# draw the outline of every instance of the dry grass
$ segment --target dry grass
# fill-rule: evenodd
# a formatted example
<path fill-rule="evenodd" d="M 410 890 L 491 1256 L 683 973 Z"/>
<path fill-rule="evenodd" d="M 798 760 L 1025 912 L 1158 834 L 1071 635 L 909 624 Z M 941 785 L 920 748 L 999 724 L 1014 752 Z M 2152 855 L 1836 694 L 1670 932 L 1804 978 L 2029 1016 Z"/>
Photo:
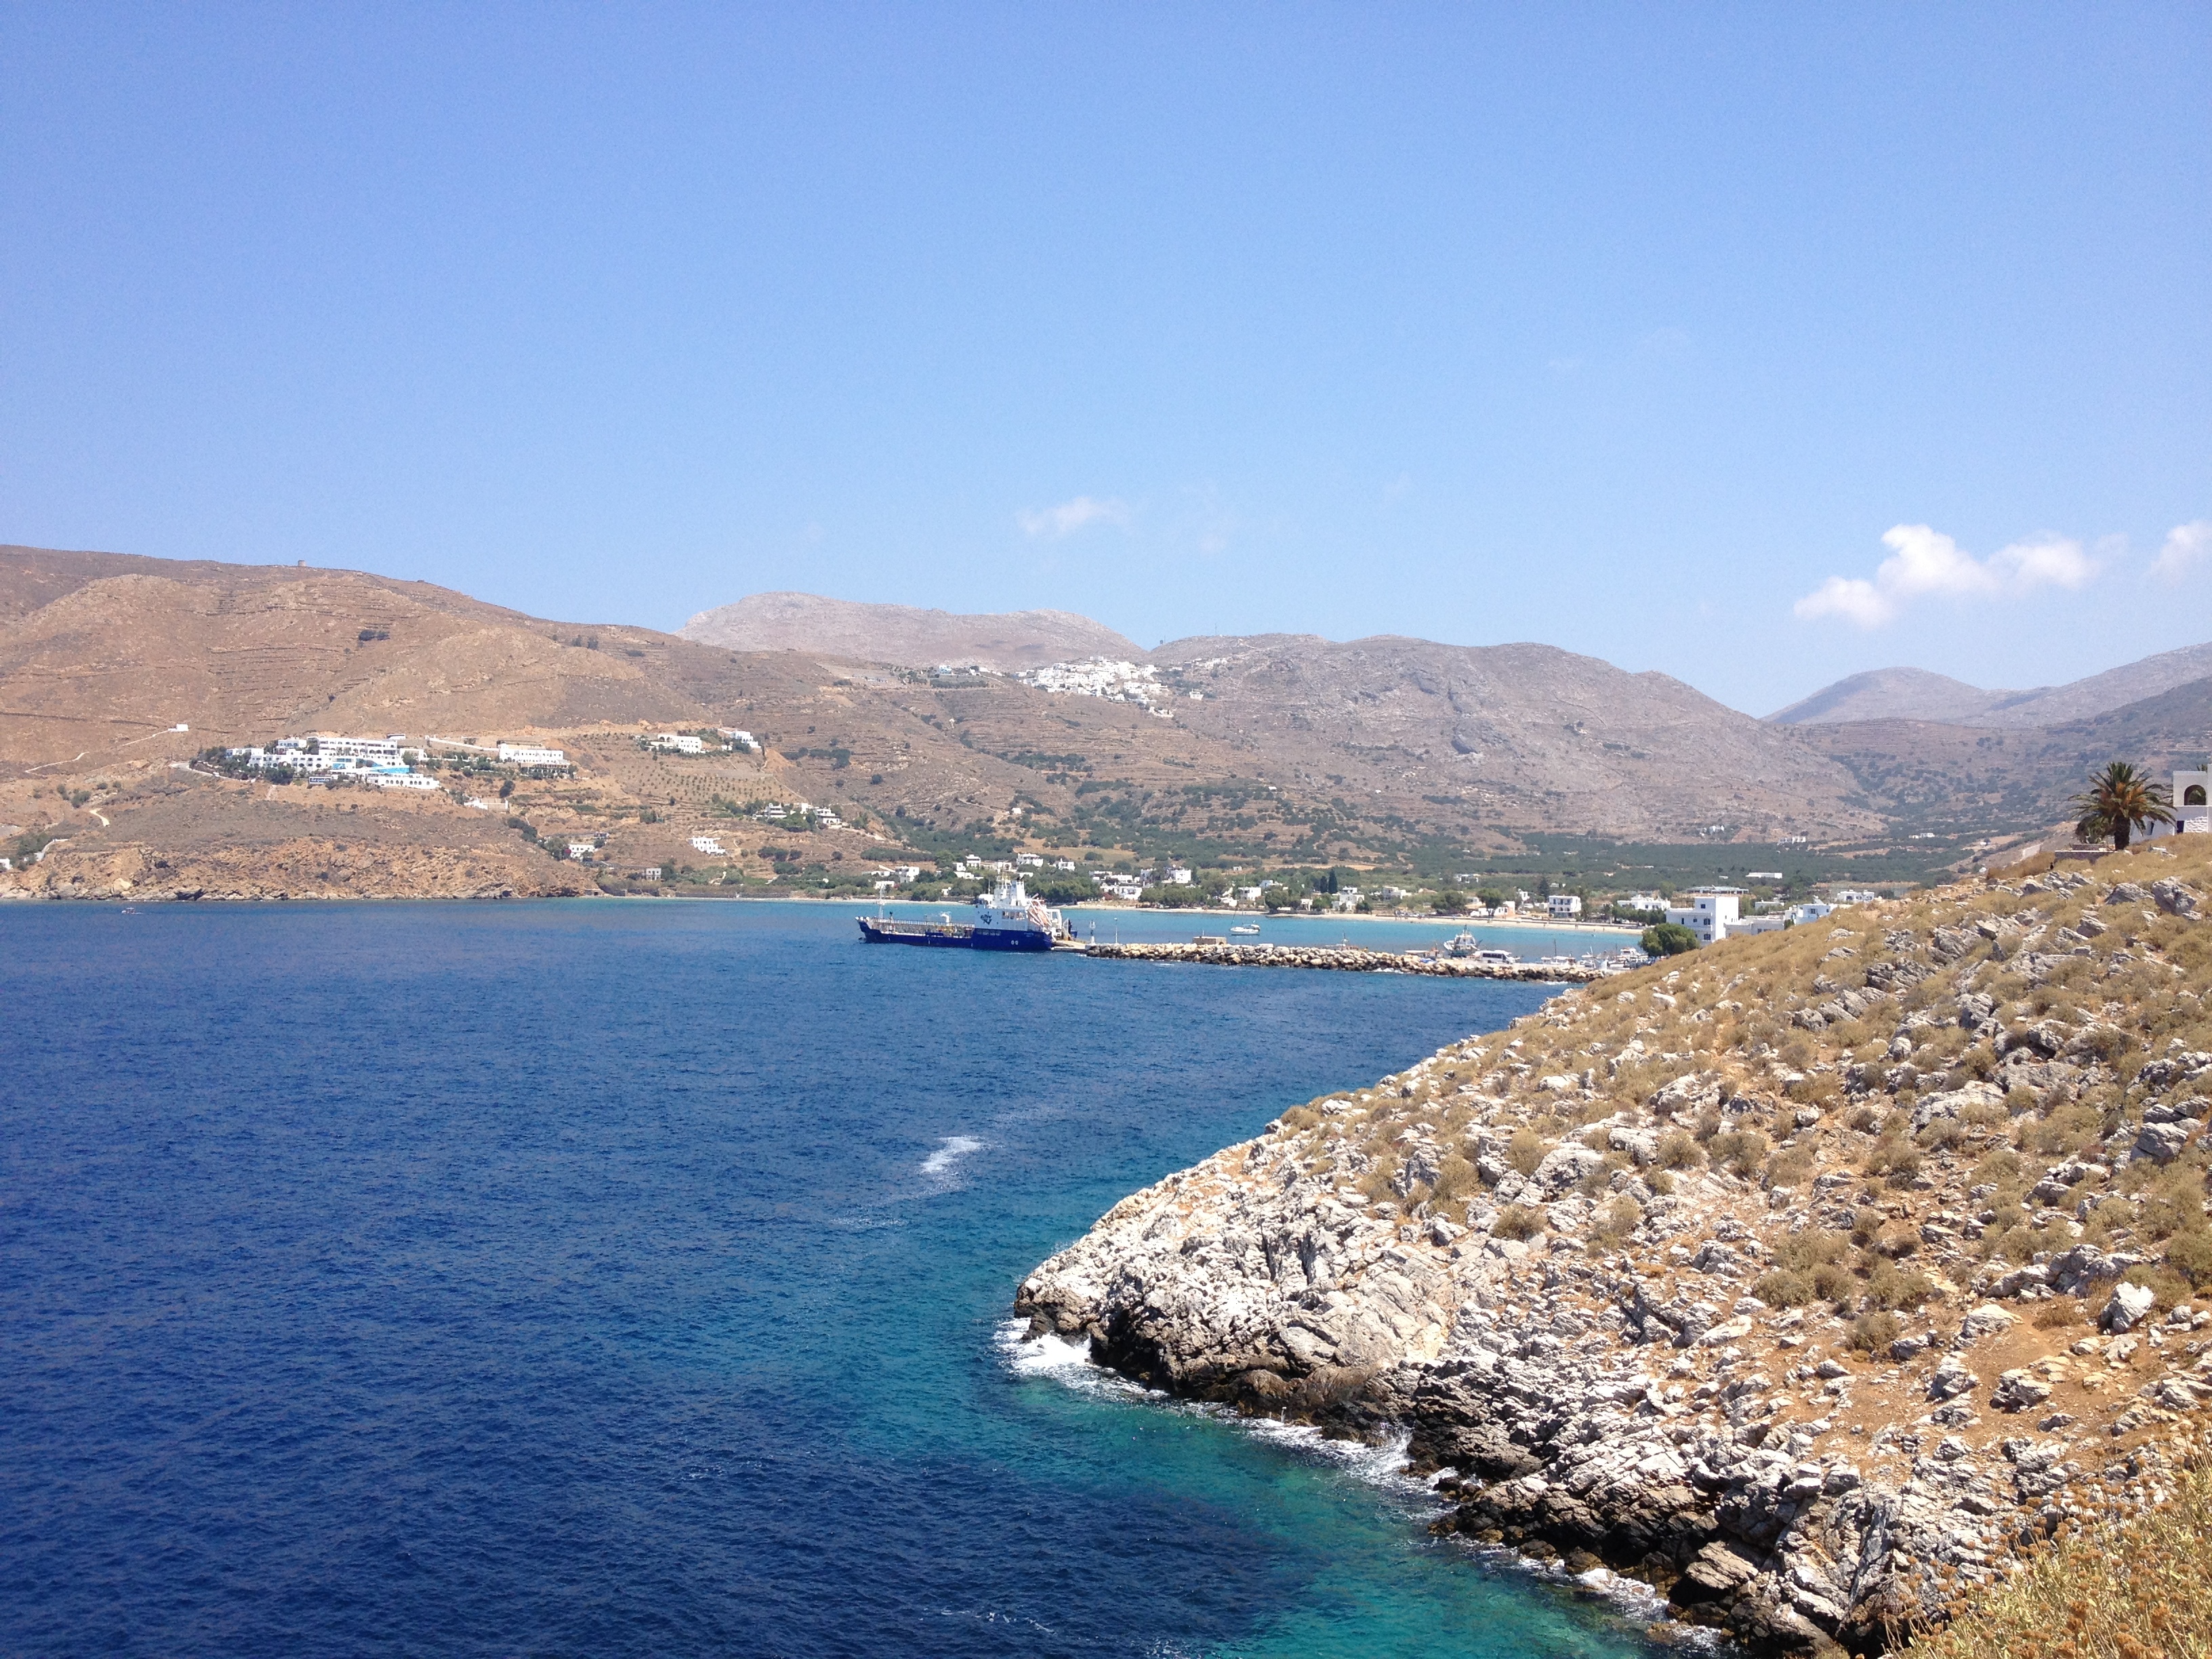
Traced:
<path fill-rule="evenodd" d="M 2078 1531 L 2044 1547 L 2012 1578 L 1962 1606 L 1947 1627 L 1919 1637 L 1908 1650 L 1917 1659 L 2202 1659 L 2212 1650 L 2212 1456 L 2200 1442 L 2187 1460 L 2173 1494 L 2166 1502 L 2135 1518 Z"/>

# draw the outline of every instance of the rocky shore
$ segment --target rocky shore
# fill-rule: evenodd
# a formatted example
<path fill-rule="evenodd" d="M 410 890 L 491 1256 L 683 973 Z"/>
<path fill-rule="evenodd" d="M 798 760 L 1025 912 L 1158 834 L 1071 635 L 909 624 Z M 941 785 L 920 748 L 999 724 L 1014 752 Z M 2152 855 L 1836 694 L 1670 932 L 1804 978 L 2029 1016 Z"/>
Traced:
<path fill-rule="evenodd" d="M 1271 944 L 1194 943 L 1091 943 L 1083 947 L 1087 955 L 1097 959 L 1187 963 L 1220 966 L 1297 968 L 1341 971 L 1398 973 L 1437 976 L 1508 980 L 1547 983 L 1583 983 L 1602 977 L 1605 971 L 1576 963 L 1492 963 L 1417 953 L 1401 953 L 1344 946 L 1290 946 Z"/>
<path fill-rule="evenodd" d="M 1019 1288 L 1033 1332 L 1087 1340 L 1095 1359 L 1163 1389 L 1370 1436 L 1410 1430 L 1409 1456 L 1453 1505 L 1442 1528 L 1587 1570 L 1603 1565 L 1664 1591 L 1676 1615 L 1771 1651 L 1880 1651 L 2003 1576 L 2053 1531 L 2160 1495 L 2174 1427 L 2212 1399 L 2212 1233 L 2206 1231 L 2204 1120 L 2212 1111 L 2212 890 L 2203 848 L 1948 890 L 1712 949 L 1563 995 L 1507 1031 L 1453 1046 L 1376 1086 L 1290 1110 L 1259 1136 L 1125 1200 Z"/>

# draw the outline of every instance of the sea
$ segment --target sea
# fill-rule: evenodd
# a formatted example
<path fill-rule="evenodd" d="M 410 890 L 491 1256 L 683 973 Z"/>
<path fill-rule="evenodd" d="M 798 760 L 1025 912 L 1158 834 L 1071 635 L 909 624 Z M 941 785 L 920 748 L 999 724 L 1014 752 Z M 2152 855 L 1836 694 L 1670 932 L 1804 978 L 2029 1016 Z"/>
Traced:
<path fill-rule="evenodd" d="M 11 906 L 0 918 L 0 1654 L 32 1655 L 1091 1656 L 1629 1656 L 1653 1650 L 1647 1604 L 1428 1534 L 1437 1504 L 1396 1453 L 1172 1401 L 1108 1376 L 1067 1344 L 1022 1344 L 1010 1305 L 1022 1277 L 1127 1193 L 1257 1131 L 1287 1105 L 1375 1078 L 1536 1006 L 1542 987 L 863 945 L 849 904 L 601 900 L 504 903 Z"/>

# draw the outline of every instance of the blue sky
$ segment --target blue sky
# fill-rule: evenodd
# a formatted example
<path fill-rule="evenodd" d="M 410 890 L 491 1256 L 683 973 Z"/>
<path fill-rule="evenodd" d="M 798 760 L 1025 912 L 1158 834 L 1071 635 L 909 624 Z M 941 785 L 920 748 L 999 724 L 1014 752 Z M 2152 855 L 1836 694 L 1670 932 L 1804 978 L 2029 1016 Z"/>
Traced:
<path fill-rule="evenodd" d="M 1052 606 L 1092 614 L 1147 645 L 1192 632 L 1408 633 L 1476 645 L 1529 638 L 1673 674 L 1757 714 L 1856 669 L 1911 662 L 1991 685 L 2053 683 L 2212 633 L 2212 6 L 1309 7 L 100 7 L 0 12 L 0 539 L 193 557 L 343 565 L 434 580 L 542 614 L 667 626 L 745 592 L 784 587 L 963 610 Z"/>

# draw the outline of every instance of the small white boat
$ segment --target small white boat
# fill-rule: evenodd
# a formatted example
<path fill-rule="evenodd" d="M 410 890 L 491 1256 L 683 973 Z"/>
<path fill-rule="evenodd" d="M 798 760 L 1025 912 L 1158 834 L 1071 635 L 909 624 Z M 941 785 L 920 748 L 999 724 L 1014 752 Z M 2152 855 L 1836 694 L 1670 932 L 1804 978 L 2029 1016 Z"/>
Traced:
<path fill-rule="evenodd" d="M 1229 932 L 1234 935 L 1257 935 L 1262 931 L 1258 924 L 1250 925 L 1232 925 Z"/>

